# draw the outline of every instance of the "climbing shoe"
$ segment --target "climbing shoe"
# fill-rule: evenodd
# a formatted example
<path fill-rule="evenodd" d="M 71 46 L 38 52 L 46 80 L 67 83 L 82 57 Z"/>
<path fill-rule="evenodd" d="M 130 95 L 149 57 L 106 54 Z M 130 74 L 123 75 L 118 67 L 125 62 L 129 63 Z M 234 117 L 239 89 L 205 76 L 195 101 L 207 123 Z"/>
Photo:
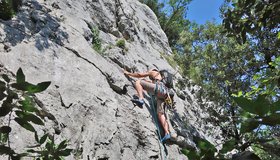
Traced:
<path fill-rule="evenodd" d="M 142 107 L 144 103 L 144 100 L 142 99 L 138 99 L 134 98 L 130 100 L 137 105 L 137 106 Z"/>
<path fill-rule="evenodd" d="M 171 138 L 170 134 L 167 134 L 160 140 L 161 142 L 162 143 Z"/>

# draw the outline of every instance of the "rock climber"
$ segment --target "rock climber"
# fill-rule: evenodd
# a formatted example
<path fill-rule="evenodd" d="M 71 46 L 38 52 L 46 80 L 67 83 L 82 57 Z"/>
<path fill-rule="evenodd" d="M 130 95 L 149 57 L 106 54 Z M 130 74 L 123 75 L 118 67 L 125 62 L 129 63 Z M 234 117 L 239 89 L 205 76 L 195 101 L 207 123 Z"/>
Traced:
<path fill-rule="evenodd" d="M 157 114 L 159 121 L 163 128 L 165 133 L 165 136 L 161 139 L 161 143 L 171 138 L 169 129 L 169 125 L 165 116 L 164 111 L 165 99 L 168 97 L 173 99 L 174 93 L 168 91 L 165 85 L 161 80 L 162 80 L 162 76 L 158 70 L 154 69 L 153 69 L 146 72 L 140 72 L 132 73 L 125 70 L 124 71 L 124 75 L 136 78 L 140 78 L 149 77 L 150 80 L 144 79 L 140 79 L 136 80 L 135 85 L 134 83 L 138 96 L 139 97 L 131 99 L 133 100 L 131 101 L 141 107 L 144 103 L 144 98 L 143 91 L 145 90 L 150 93 L 155 95 L 157 100 L 156 102 L 157 104 Z"/>

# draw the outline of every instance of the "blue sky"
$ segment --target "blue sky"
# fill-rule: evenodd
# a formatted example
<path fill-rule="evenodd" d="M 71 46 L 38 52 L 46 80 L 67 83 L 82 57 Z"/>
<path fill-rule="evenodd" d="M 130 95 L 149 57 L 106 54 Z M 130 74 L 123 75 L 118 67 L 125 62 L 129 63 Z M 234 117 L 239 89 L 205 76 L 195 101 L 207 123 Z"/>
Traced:
<path fill-rule="evenodd" d="M 189 9 L 187 13 L 187 17 L 189 20 L 197 22 L 199 24 L 204 24 L 207 20 L 210 21 L 214 19 L 215 19 L 217 23 L 221 23 L 222 21 L 220 17 L 219 16 L 219 7 L 222 5 L 223 1 L 224 0 L 194 0 L 190 3 L 189 8 Z"/>

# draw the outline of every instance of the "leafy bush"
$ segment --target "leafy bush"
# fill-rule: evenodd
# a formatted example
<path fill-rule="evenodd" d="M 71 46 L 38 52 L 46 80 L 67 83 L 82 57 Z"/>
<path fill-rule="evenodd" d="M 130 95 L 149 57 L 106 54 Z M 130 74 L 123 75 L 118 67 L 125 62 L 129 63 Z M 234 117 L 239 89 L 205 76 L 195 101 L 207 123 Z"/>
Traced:
<path fill-rule="evenodd" d="M 12 159 L 19 159 L 26 156 L 31 157 L 47 159 L 61 159 L 60 157 L 68 156 L 72 150 L 67 148 L 66 140 L 61 142 L 57 147 L 54 141 L 54 137 L 47 143 L 48 134 L 46 134 L 39 139 L 37 132 L 32 124 L 40 125 L 43 126 L 44 124 L 43 120 L 40 116 L 43 111 L 39 109 L 35 106 L 35 101 L 32 94 L 41 92 L 47 89 L 51 82 L 49 81 L 39 83 L 35 85 L 25 81 L 25 76 L 21 68 L 17 70 L 16 79 L 16 83 L 12 83 L 9 77 L 5 74 L 1 75 L 4 81 L 0 80 L 0 101 L 3 101 L 0 110 L 0 117 L 3 117 L 9 115 L 9 120 L 8 125 L 0 126 L 0 155 L 6 154 Z M 17 123 L 23 128 L 34 133 L 36 141 L 41 150 L 37 150 L 31 149 L 27 150 L 26 153 L 16 153 L 10 146 L 10 139 L 9 135 L 12 130 L 10 126 L 12 120 L 13 120 Z M 11 120 L 11 115 L 15 115 L 15 117 Z"/>
<path fill-rule="evenodd" d="M 117 41 L 116 46 L 118 46 L 120 48 L 125 49 L 125 40 L 123 39 L 121 39 Z"/>
<path fill-rule="evenodd" d="M 183 149 L 182 152 L 185 155 L 190 159 L 193 160 L 207 160 L 209 159 L 214 160 L 216 159 L 214 155 L 217 150 L 213 144 L 212 144 L 208 141 L 204 139 L 202 139 L 198 137 L 194 137 L 194 142 L 196 143 L 199 150 L 200 151 L 197 151 L 193 149 Z"/>
<path fill-rule="evenodd" d="M 92 27 L 91 29 L 93 36 L 92 43 L 94 51 L 95 50 L 100 53 L 101 51 L 101 47 L 102 47 L 100 38 L 99 37 L 99 32 L 100 32 L 98 28 L 96 27 Z"/>
<path fill-rule="evenodd" d="M 22 4 L 22 0 L 1 0 L 0 3 L 0 19 L 7 20 L 11 19 L 15 14 L 17 11 L 18 13 L 19 8 Z"/>
<path fill-rule="evenodd" d="M 62 157 L 70 155 L 72 149 L 65 148 L 67 147 L 67 140 L 65 140 L 59 143 L 59 145 L 56 145 L 54 141 L 54 136 L 51 137 L 47 134 L 46 134 L 42 136 L 39 141 L 37 141 L 40 146 L 41 147 L 37 147 L 37 150 L 33 149 L 30 149 L 26 151 L 30 154 L 35 154 L 31 156 L 34 157 L 39 157 L 35 155 L 37 154 L 37 155 L 39 154 L 42 159 L 45 160 L 61 160 L 62 158 Z M 43 145 L 44 144 L 46 145 Z"/>
<path fill-rule="evenodd" d="M 166 60 L 172 68 L 176 69 L 178 65 L 178 64 L 175 60 L 175 58 L 174 60 L 175 54 L 169 55 L 168 55 L 164 53 L 160 52 L 161 58 L 167 59 Z"/>
<path fill-rule="evenodd" d="M 3 0 L 1 1 L 0 2 L 0 19 L 7 20 L 11 19 L 12 17 L 15 13 L 14 8 L 13 10 L 13 5 L 12 0 Z"/>

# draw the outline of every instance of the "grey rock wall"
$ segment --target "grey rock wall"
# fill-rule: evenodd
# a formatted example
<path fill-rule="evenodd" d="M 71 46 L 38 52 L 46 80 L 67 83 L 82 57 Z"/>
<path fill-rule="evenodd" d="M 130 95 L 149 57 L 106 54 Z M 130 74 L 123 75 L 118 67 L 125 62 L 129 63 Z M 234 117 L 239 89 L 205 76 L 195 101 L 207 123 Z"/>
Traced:
<path fill-rule="evenodd" d="M 36 127 L 42 135 L 44 131 L 54 134 L 57 141 L 69 138 L 71 147 L 75 152 L 66 159 L 107 159 L 114 160 L 162 159 L 163 152 L 160 146 L 155 126 L 148 101 L 144 108 L 135 107 L 130 101 L 131 96 L 136 93 L 131 82 L 123 74 L 123 68 L 132 71 L 145 71 L 152 68 L 168 69 L 174 73 L 177 72 L 162 58 L 161 54 L 172 54 L 166 35 L 162 31 L 155 15 L 148 7 L 135 0 L 59 0 L 38 1 L 32 0 L 24 0 L 23 5 L 16 17 L 8 21 L 0 21 L 0 54 L 1 74 L 8 72 L 12 78 L 19 67 L 21 67 L 26 76 L 28 82 L 37 83 L 44 81 L 52 81 L 50 87 L 42 93 L 36 95 L 45 110 L 55 117 L 55 119 L 45 118 L 45 127 Z M 216 144 L 221 140 L 219 128 L 214 127 L 204 119 L 210 116 L 206 111 L 214 105 L 203 98 L 203 90 L 187 79 L 180 95 L 175 97 L 177 109 L 167 112 L 173 129 L 178 135 L 178 140 L 165 145 L 168 159 L 188 159 L 181 152 L 181 147 L 196 147 L 192 140 L 193 136 L 204 137 Z M 16 123 L 11 123 L 16 129 L 11 133 L 14 138 L 10 145 L 18 151 L 24 150 L 26 146 L 34 144 L 33 137 L 30 132 L 20 128 Z M 100 37 L 102 44 L 102 52 L 98 53 L 92 47 L 91 43 L 93 36 L 91 27 L 98 27 L 100 31 Z M 125 49 L 119 48 L 116 44 L 119 39 L 125 39 Z M 0 123 L 5 124 L 8 118 L 3 117 Z M 176 74 L 176 78 L 180 78 L 180 74 Z"/>

